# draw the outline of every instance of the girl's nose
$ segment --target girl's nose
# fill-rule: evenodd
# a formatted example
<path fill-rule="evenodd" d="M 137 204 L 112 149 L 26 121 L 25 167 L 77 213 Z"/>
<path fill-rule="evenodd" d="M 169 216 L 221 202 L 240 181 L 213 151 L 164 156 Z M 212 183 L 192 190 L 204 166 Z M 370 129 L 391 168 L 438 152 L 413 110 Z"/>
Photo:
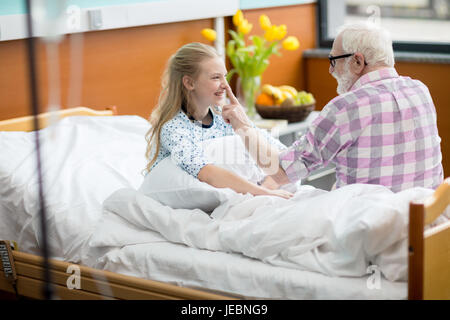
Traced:
<path fill-rule="evenodd" d="M 224 78 L 221 82 L 220 86 L 222 89 L 226 89 L 226 88 L 228 84 L 226 78 Z"/>

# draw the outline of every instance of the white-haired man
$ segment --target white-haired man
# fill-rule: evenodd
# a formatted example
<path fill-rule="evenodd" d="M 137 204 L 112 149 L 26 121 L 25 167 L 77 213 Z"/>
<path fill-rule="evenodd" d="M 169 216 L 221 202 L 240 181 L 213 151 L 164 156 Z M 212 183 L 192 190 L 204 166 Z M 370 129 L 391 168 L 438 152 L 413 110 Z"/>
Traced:
<path fill-rule="evenodd" d="M 286 150 L 279 153 L 272 149 L 259 140 L 259 154 L 252 154 L 263 169 L 280 185 L 299 180 L 306 177 L 314 170 L 331 162 L 336 165 L 336 188 L 355 183 L 381 184 L 396 192 L 416 186 L 436 188 L 443 180 L 442 158 L 436 120 L 436 111 L 428 89 L 422 82 L 398 75 L 394 67 L 394 57 L 391 39 L 387 31 L 371 23 L 357 23 L 344 26 L 335 39 L 329 57 L 330 64 L 329 71 L 338 81 L 337 91 L 339 95 L 326 105 L 304 135 Z M 233 100 L 230 105 L 224 106 L 223 113 L 225 120 L 230 122 L 239 135 L 259 139 L 249 126 L 241 107 Z M 267 166 L 268 159 L 261 156 L 269 153 L 271 166 Z"/>

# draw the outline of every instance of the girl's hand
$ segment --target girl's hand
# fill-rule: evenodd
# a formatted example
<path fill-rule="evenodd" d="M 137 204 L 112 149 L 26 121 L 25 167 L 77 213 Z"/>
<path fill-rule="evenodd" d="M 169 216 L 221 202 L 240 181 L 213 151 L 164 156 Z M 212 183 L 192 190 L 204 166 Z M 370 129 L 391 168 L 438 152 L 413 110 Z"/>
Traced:
<path fill-rule="evenodd" d="M 227 83 L 226 87 L 226 91 L 230 101 L 230 103 L 222 107 L 222 116 L 225 122 L 231 124 L 235 132 L 241 129 L 244 129 L 252 126 L 243 108 L 237 99 L 234 95 L 229 85 Z"/>
<path fill-rule="evenodd" d="M 293 197 L 293 194 L 285 190 L 278 189 L 276 190 L 272 190 L 266 189 L 268 190 L 268 194 L 266 195 L 269 195 L 281 197 L 285 199 L 289 199 Z"/>
<path fill-rule="evenodd" d="M 256 195 L 256 196 L 260 195 L 264 195 L 275 196 L 281 197 L 285 199 L 289 199 L 294 196 L 293 195 L 293 194 L 285 190 L 278 189 L 274 190 L 269 189 L 265 187 L 260 187 L 259 190 L 261 191 L 254 195 Z"/>

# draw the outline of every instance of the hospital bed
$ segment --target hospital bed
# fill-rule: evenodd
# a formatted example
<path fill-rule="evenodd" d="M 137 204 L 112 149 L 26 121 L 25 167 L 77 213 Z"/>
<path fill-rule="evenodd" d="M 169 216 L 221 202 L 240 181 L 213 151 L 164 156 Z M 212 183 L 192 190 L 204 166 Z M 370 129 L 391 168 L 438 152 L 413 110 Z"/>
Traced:
<path fill-rule="evenodd" d="M 189 247 L 183 244 L 158 239 L 119 247 L 101 247 L 89 253 L 91 257 L 97 254 L 103 259 L 87 266 L 79 263 L 90 259 L 82 259 L 79 247 L 66 249 L 71 240 L 60 238 L 66 229 L 55 235 L 50 235 L 50 244 L 61 239 L 61 249 L 50 262 L 50 273 L 55 295 L 62 299 L 250 299 L 254 298 L 285 299 L 450 299 L 450 276 L 448 272 L 450 257 L 450 221 L 433 224 L 450 203 L 450 179 L 446 180 L 440 187 L 422 201 L 410 201 L 409 214 L 407 281 L 390 282 L 384 278 L 381 290 L 370 288 L 369 284 L 375 273 L 360 277 L 334 277 L 306 270 L 298 270 L 280 265 L 273 265 L 233 252 L 221 252 Z M 3 205 L 0 210 L 3 227 L 0 231 L 0 238 L 7 236 L 5 244 L 9 244 L 9 240 L 28 239 L 17 243 L 15 250 L 2 250 L 2 259 L 15 268 L 9 269 L 0 264 L 0 292 L 38 299 L 42 298 L 43 271 L 42 259 L 39 255 L 38 237 L 30 233 L 30 228 L 19 225 L 23 220 L 28 226 L 37 225 L 34 219 L 10 217 L 23 213 L 11 211 L 11 206 Z M 0 131 L 32 131 L 32 117 L 0 121 Z M 81 107 L 62 111 L 60 117 L 77 116 L 111 116 L 115 114 L 115 110 L 99 111 Z M 83 215 L 84 204 L 76 203 L 75 214 L 80 214 L 79 220 L 89 221 L 90 215 Z M 40 128 L 47 127 L 53 115 L 43 113 L 40 117 Z M 30 194 L 23 194 L 23 206 L 26 213 L 32 209 Z M 53 208 L 50 198 L 50 209 L 65 213 L 68 209 L 56 201 Z M 102 202 L 106 197 L 87 196 L 89 201 Z M 127 186 L 137 188 L 142 181 L 137 178 Z M 105 196 L 118 187 L 112 183 L 104 192 Z M 85 195 L 68 185 L 69 190 L 81 198 Z M 120 139 L 120 131 L 129 127 L 117 128 L 117 136 L 111 136 L 111 140 Z M 74 229 L 81 224 L 75 220 L 69 220 Z M 126 169 L 118 168 L 126 172 L 134 163 L 125 163 Z M 56 223 L 68 223 L 55 215 Z M 93 228 L 79 233 L 86 237 Z M 60 190 L 61 198 L 68 197 L 64 190 Z M 124 162 L 131 161 L 131 155 L 127 158 L 122 155 Z M 79 276 L 79 283 L 73 281 L 74 275 Z M 79 167 L 79 174 L 84 175 L 83 167 Z M 81 126 L 74 130 L 79 136 Z M 14 224 L 7 233 L 8 223 Z M 52 134 L 58 136 L 63 133 L 59 131 Z M 112 154 L 110 161 L 118 160 Z M 101 208 L 101 203 L 97 203 L 95 208 Z M 18 182 L 8 176 L 12 183 Z M 95 120 L 87 125 L 96 125 Z M 103 181 L 101 175 L 96 182 Z M 22 205 L 18 199 L 14 204 Z M 50 224 L 49 229 L 55 226 Z"/>

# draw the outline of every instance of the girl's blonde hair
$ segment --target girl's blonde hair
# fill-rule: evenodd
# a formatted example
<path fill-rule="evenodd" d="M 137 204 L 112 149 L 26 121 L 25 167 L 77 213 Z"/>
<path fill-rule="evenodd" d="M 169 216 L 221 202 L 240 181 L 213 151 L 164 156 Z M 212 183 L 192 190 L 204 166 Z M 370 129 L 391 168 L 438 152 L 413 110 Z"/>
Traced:
<path fill-rule="evenodd" d="M 204 59 L 219 57 L 217 51 L 211 46 L 196 42 L 187 44 L 182 47 L 174 54 L 169 59 L 165 70 L 163 74 L 162 85 L 159 98 L 158 103 L 151 115 L 150 120 L 151 127 L 146 135 L 147 146 L 146 157 L 149 161 L 146 167 L 145 171 L 150 172 L 152 166 L 157 159 L 160 148 L 160 133 L 163 125 L 174 117 L 184 104 L 187 109 L 189 102 L 189 93 L 183 84 L 183 76 L 187 75 L 194 79 L 198 76 L 200 69 L 200 64 Z M 154 152 L 152 157 L 152 150 Z"/>

